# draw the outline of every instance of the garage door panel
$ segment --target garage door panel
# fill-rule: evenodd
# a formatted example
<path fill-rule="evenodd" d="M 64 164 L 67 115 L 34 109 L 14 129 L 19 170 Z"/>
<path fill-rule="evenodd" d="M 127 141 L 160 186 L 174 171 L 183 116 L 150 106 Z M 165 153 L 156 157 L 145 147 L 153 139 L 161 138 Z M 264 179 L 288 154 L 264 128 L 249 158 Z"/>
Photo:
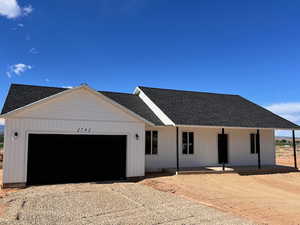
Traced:
<path fill-rule="evenodd" d="M 125 178 L 126 174 L 126 135 L 68 135 L 46 134 L 29 134 L 28 153 L 28 160 L 27 183 L 31 184 L 46 183 L 76 182 L 95 181 Z"/>

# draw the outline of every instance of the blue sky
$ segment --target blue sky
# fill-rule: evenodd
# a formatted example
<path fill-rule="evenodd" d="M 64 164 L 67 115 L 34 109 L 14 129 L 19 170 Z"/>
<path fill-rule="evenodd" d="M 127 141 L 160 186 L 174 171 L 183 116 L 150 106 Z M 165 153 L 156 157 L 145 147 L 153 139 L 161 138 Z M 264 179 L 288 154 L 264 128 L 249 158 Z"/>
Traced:
<path fill-rule="evenodd" d="M 128 92 L 132 92 L 135 86 L 139 85 L 189 90 L 239 94 L 295 122 L 300 124 L 300 75 L 300 43 L 300 1 L 287 1 L 281 0 L 271 1 L 253 0 L 249 1 L 231 0 L 223 1 L 205 0 L 201 1 L 161 0 L 91 0 L 87 1 L 65 0 L 38 1 L 34 0 L 0 0 L 0 105 L 3 105 L 10 83 L 18 83 L 53 86 L 76 86 L 82 83 L 87 83 L 95 89 Z"/>

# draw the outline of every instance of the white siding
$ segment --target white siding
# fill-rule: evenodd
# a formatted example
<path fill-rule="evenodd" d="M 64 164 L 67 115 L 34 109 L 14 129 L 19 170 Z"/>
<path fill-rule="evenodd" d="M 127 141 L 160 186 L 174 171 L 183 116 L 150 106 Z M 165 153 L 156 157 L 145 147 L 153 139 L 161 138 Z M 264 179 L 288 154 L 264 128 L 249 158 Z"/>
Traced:
<path fill-rule="evenodd" d="M 59 119 L 71 119 L 75 120 L 79 119 L 105 121 L 134 121 L 132 122 L 140 121 L 135 118 L 122 110 L 114 106 L 103 98 L 98 95 L 96 95 L 90 91 L 85 89 L 78 89 L 73 91 L 41 103 L 19 112 L 14 115 L 14 117 L 30 118 Z"/>
<path fill-rule="evenodd" d="M 127 135 L 127 156 L 126 173 L 127 177 L 144 176 L 145 167 L 144 146 L 144 123 L 134 118 L 130 115 L 116 107 L 106 102 L 97 96 L 85 91 L 76 91 L 65 96 L 61 96 L 41 105 L 35 106 L 18 113 L 14 118 L 6 118 L 4 153 L 4 166 L 3 183 L 21 183 L 26 182 L 27 166 L 27 143 L 28 133 L 49 133 L 72 134 L 77 134 L 77 128 L 91 128 L 91 134 L 114 134 Z M 13 137 L 13 132 L 18 132 L 19 136 L 15 139 Z M 141 137 L 136 141 L 136 133 Z"/>
<path fill-rule="evenodd" d="M 154 128 L 147 127 L 146 130 L 157 130 L 158 132 L 158 154 L 156 155 L 147 155 L 145 156 L 146 160 L 145 164 L 146 168 L 146 171 L 154 171 L 159 170 L 163 168 L 175 168 L 176 166 L 176 128 L 174 127 L 152 127 Z"/>
<path fill-rule="evenodd" d="M 221 129 L 211 128 L 179 128 L 179 161 L 180 167 L 216 166 L 219 166 L 218 161 L 218 151 L 217 134 L 221 132 Z M 158 130 L 158 155 L 146 155 L 146 171 L 156 171 L 165 168 L 176 168 L 176 127 L 155 128 L 147 127 L 145 128 L 148 129 Z M 228 155 L 229 161 L 228 165 L 236 166 L 241 165 L 257 165 L 257 154 L 250 154 L 250 134 L 256 132 L 256 130 L 246 129 L 225 129 L 225 133 L 228 133 L 229 142 Z M 274 130 L 260 130 L 261 136 L 261 161 L 262 165 L 275 165 Z M 182 131 L 190 131 L 194 132 L 194 155 L 186 155 L 182 154 L 181 142 L 182 136 Z"/>

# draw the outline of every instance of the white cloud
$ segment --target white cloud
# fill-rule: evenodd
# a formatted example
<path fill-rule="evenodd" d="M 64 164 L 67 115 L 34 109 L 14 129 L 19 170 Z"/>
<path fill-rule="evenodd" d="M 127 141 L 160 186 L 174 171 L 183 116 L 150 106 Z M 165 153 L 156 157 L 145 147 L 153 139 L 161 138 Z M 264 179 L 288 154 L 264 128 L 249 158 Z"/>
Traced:
<path fill-rule="evenodd" d="M 23 28 L 24 26 L 24 24 L 20 23 L 16 25 L 17 26 L 10 29 L 14 30 L 18 30 Z M 2 0 L 0 0 L 0 1 L 1 1 Z"/>
<path fill-rule="evenodd" d="M 300 122 L 300 102 L 291 102 L 289 103 L 277 103 L 267 106 L 266 108 L 274 113 L 279 115 L 295 123 Z"/>
<path fill-rule="evenodd" d="M 296 113 L 300 113 L 300 102 L 292 102 L 290 103 L 281 103 L 273 104 L 269 106 L 265 107 L 269 110 L 275 113 L 284 114 Z"/>
<path fill-rule="evenodd" d="M 72 86 L 61 86 L 64 88 L 70 89 L 74 87 Z"/>
<path fill-rule="evenodd" d="M 30 14 L 33 10 L 32 6 L 30 5 L 24 7 L 20 7 L 17 1 L 18 0 L 0 0 L 0 15 L 4 16 L 9 19 L 13 19 L 22 16 L 26 16 Z"/>
<path fill-rule="evenodd" d="M 45 78 L 46 83 L 47 82 L 49 82 L 51 81 L 47 78 Z"/>
<path fill-rule="evenodd" d="M 26 16 L 30 14 L 31 12 L 32 14 L 33 8 L 31 5 L 29 5 L 23 8 L 23 15 Z"/>
<path fill-rule="evenodd" d="M 286 103 L 277 103 L 264 107 L 276 114 L 284 118 L 297 124 L 299 124 L 300 122 L 300 102 L 290 102 Z M 291 136 L 291 131 L 278 130 L 277 132 L 276 130 L 276 136 Z M 298 137 L 300 136 L 300 132 L 297 132 L 296 130 L 296 136 Z"/>
<path fill-rule="evenodd" d="M 292 137 L 292 131 L 288 130 L 276 130 L 275 132 L 275 136 L 286 137 Z M 295 131 L 295 135 L 296 137 L 300 137 L 300 131 Z"/>
<path fill-rule="evenodd" d="M 32 66 L 30 65 L 28 65 L 21 63 L 13 65 L 12 64 L 9 68 L 9 71 L 6 72 L 6 74 L 10 79 L 14 74 L 17 75 L 21 75 L 21 73 L 23 73 L 28 70 L 32 69 Z"/>
<path fill-rule="evenodd" d="M 38 54 L 39 52 L 35 49 L 37 48 L 31 48 L 29 51 L 30 54 Z"/>
<path fill-rule="evenodd" d="M 0 15 L 5 16 L 10 19 L 13 18 L 15 18 L 21 15 L 22 13 L 22 11 L 16 0 L 1 0 L 0 3 Z"/>

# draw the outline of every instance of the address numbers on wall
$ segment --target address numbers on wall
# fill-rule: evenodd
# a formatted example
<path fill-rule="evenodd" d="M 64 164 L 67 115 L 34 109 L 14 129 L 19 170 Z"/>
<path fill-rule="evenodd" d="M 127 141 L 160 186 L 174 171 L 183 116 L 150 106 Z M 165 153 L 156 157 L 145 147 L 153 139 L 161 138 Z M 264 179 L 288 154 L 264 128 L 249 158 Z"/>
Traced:
<path fill-rule="evenodd" d="M 90 133 L 91 132 L 91 128 L 78 128 L 77 131 L 77 133 Z"/>

